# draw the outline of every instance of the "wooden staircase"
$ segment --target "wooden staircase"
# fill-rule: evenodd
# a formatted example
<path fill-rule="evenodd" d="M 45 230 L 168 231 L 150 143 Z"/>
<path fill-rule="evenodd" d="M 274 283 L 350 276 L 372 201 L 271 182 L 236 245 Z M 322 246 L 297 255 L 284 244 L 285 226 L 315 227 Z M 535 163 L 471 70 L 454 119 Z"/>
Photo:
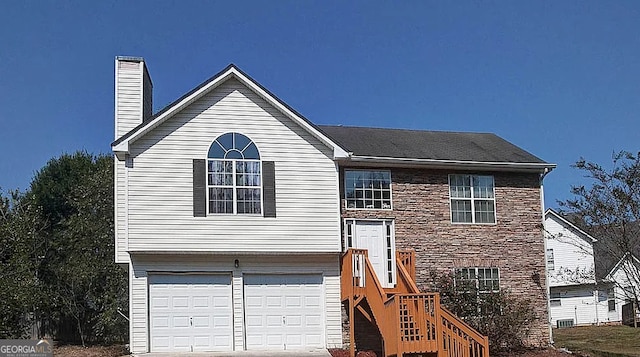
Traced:
<path fill-rule="evenodd" d="M 350 340 L 351 356 L 355 357 L 355 324 L 354 314 L 356 309 L 367 319 L 377 326 L 383 341 L 383 352 L 385 356 L 402 356 L 408 354 L 427 354 L 440 357 L 489 357 L 488 339 L 440 305 L 439 293 L 421 293 L 415 282 L 415 253 L 411 251 L 399 251 L 396 256 L 397 284 L 393 289 L 386 289 L 382 287 L 367 257 L 367 251 L 360 249 L 350 249 L 342 256 L 341 280 L 342 301 L 348 303 L 350 326 Z M 364 306 L 365 301 L 369 307 L 368 311 Z"/>

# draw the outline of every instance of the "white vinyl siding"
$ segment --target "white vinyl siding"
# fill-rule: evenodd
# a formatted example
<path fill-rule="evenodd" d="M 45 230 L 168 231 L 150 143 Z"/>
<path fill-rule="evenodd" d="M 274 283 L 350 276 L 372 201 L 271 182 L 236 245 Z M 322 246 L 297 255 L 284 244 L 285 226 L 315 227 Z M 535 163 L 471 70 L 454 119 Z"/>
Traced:
<path fill-rule="evenodd" d="M 573 320 L 575 325 L 587 325 L 619 321 L 616 317 L 608 312 L 608 302 L 606 290 L 596 291 L 594 285 L 577 285 L 573 286 L 552 287 L 550 291 L 550 317 L 552 326 L 556 327 L 558 320 Z"/>
<path fill-rule="evenodd" d="M 131 306 L 131 345 L 132 353 L 141 353 L 148 352 L 149 345 L 148 336 L 148 276 L 153 274 L 172 273 L 202 273 L 231 274 L 232 278 L 233 312 L 234 350 L 244 350 L 244 326 L 243 275 L 248 274 L 313 274 L 322 276 L 323 289 L 322 294 L 324 317 L 324 337 L 323 345 L 327 348 L 342 347 L 342 339 L 340 288 L 339 254 L 320 255 L 274 255 L 270 256 L 250 255 L 160 255 L 133 256 L 134 269 L 131 269 L 130 279 L 132 288 L 130 292 Z M 234 259 L 239 261 L 239 268 L 234 268 Z"/>
<path fill-rule="evenodd" d="M 569 225 L 552 213 L 547 212 L 545 216 L 545 234 L 547 253 L 547 263 L 550 291 L 550 315 L 551 323 L 555 328 L 559 320 L 573 320 L 575 325 L 615 322 L 621 319 L 613 312 L 608 312 L 607 286 L 599 286 L 597 291 L 595 284 L 594 261 L 592 239 Z M 553 270 L 550 264 L 549 252 L 553 252 Z"/>
<path fill-rule="evenodd" d="M 581 235 L 560 222 L 558 218 L 548 213 L 545 220 L 547 256 L 547 264 L 551 263 L 549 253 L 552 252 L 553 260 L 553 269 L 548 264 L 549 283 L 551 287 L 566 285 L 574 285 L 578 283 L 593 283 L 595 278 L 593 250 L 592 245 Z M 578 271 L 582 272 L 577 276 L 571 273 Z"/>
<path fill-rule="evenodd" d="M 180 251 L 325 252 L 340 252 L 340 234 L 338 176 L 337 168 L 332 159 L 333 151 L 236 80 L 230 79 L 131 145 L 133 168 L 129 169 L 129 235 L 128 248 L 132 251 Z M 237 132 L 246 135 L 259 147 L 262 161 L 275 161 L 277 218 L 250 217 L 245 215 L 211 215 L 207 217 L 193 217 L 192 159 L 206 157 L 210 145 L 218 136 L 228 132 Z"/>
<path fill-rule="evenodd" d="M 142 104 L 143 63 L 135 61 L 116 61 L 116 104 L 115 102 L 116 118 L 115 131 L 116 139 L 122 136 L 137 126 L 142 123 L 142 113 L 143 109 Z"/>
<path fill-rule="evenodd" d="M 127 197 L 126 174 L 125 162 L 115 159 L 114 162 L 114 169 L 115 175 L 114 182 L 115 194 L 114 192 L 115 215 L 114 223 L 115 225 L 115 263 L 127 263 L 129 260 L 129 256 L 127 252 L 127 207 L 126 203 Z"/>

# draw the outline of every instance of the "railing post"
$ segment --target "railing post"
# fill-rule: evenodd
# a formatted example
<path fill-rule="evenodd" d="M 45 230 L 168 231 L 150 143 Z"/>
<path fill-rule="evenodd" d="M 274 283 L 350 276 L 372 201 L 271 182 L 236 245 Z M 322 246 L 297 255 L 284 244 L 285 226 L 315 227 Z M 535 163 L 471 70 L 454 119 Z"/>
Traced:
<path fill-rule="evenodd" d="M 355 328 L 354 324 L 355 320 L 354 316 L 355 312 L 354 303 L 354 298 L 352 293 L 349 298 L 349 324 L 350 346 L 350 357 L 355 357 Z"/>
<path fill-rule="evenodd" d="M 434 300 L 434 317 L 435 321 L 436 343 L 436 350 L 438 351 L 438 355 L 440 355 L 440 352 L 444 352 L 443 324 L 441 316 L 441 312 L 440 297 L 439 293 L 435 293 Z"/>
<path fill-rule="evenodd" d="M 394 297 L 395 303 L 395 328 L 397 351 L 396 349 L 397 356 L 402 357 L 404 353 L 402 337 L 401 333 L 401 329 L 402 319 L 400 315 L 400 307 L 407 301 L 402 301 L 403 297 L 401 295 L 397 295 Z"/>

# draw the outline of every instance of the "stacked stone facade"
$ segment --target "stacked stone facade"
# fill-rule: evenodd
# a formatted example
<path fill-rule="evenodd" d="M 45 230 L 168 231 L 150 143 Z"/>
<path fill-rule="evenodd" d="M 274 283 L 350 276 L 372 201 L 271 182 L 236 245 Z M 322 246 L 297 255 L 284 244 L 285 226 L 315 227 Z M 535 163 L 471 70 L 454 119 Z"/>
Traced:
<path fill-rule="evenodd" d="M 416 253 L 416 282 L 423 291 L 427 291 L 428 274 L 432 271 L 449 272 L 461 267 L 499 267 L 501 289 L 505 289 L 519 297 L 531 300 L 538 318 L 532 327 L 528 341 L 531 346 L 548 346 L 549 337 L 545 274 L 545 256 L 539 174 L 534 173 L 484 172 L 470 172 L 474 174 L 494 176 L 495 190 L 496 224 L 458 224 L 451 221 L 448 175 L 462 172 L 435 170 L 391 168 L 392 187 L 392 210 L 361 210 L 347 209 L 343 199 L 341 213 L 343 219 L 394 219 L 396 249 L 413 249 Z M 341 196 L 344 200 L 344 180 L 342 179 Z M 344 167 L 340 174 L 344 178 Z"/>

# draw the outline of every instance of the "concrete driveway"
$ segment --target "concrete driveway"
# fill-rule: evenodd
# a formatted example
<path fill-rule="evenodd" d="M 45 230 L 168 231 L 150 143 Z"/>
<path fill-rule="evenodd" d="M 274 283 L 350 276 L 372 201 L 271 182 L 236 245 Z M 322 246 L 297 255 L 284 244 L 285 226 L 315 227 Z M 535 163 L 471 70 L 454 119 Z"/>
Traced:
<path fill-rule="evenodd" d="M 306 350 L 286 351 L 246 351 L 224 352 L 204 352 L 182 353 L 154 353 L 136 354 L 133 356 L 146 357 L 224 357 L 295 357 L 329 357 L 331 356 L 326 349 L 319 349 L 313 350 L 304 351 Z"/>

